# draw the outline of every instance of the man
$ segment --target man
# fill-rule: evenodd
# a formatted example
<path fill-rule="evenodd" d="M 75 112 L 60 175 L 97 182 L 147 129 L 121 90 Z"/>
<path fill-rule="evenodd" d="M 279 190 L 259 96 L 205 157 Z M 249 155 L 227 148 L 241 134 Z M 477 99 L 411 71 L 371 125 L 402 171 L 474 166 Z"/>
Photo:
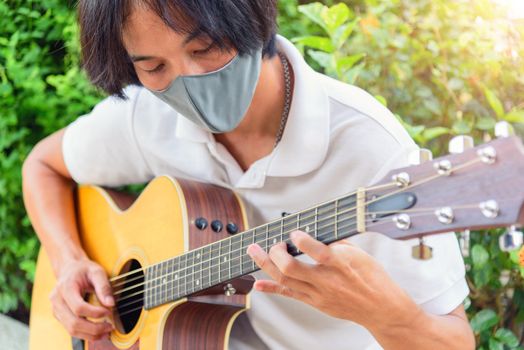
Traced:
<path fill-rule="evenodd" d="M 91 322 L 85 318 L 106 316 L 114 304 L 105 272 L 88 258 L 80 245 L 74 217 L 73 190 L 75 182 L 112 186 L 148 181 L 163 174 L 209 182 L 234 189 L 248 203 L 250 222 L 255 225 L 271 220 L 284 211 L 293 212 L 336 197 L 379 179 L 391 169 L 406 165 L 406 155 L 416 147 L 389 111 L 363 91 L 313 72 L 288 40 L 275 36 L 276 1 L 272 0 L 207 0 L 191 1 L 85 0 L 79 6 L 84 65 L 93 83 L 111 94 L 126 98 L 110 97 L 85 116 L 39 143 L 24 164 L 24 194 L 29 216 L 51 260 L 58 282 L 51 298 L 55 315 L 72 335 L 86 339 L 100 339 L 113 329 L 110 324 Z M 472 349 L 475 342 L 461 303 L 469 291 L 464 279 L 464 266 L 453 234 L 427 238 L 435 253 L 430 262 L 411 259 L 411 242 L 396 242 L 374 233 L 361 234 L 346 242 L 325 246 L 302 232 L 294 232 L 293 241 L 305 255 L 297 260 L 288 255 L 284 245 L 275 245 L 268 253 L 253 244 L 247 251 L 261 268 L 252 297 L 252 309 L 234 325 L 230 347 L 242 349 L 293 349 L 314 348 L 349 349 Z M 86 304 L 81 295 L 93 289 L 104 305 L 99 307 Z"/>

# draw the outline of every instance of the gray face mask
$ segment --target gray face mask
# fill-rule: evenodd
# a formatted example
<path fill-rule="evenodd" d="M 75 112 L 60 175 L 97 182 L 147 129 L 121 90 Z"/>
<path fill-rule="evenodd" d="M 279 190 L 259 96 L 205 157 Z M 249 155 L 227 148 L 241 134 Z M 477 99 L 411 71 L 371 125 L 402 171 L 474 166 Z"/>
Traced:
<path fill-rule="evenodd" d="M 251 54 L 237 55 L 224 67 L 216 71 L 200 75 L 178 76 L 165 90 L 159 91 L 149 90 L 156 96 L 165 102 L 194 123 L 214 133 L 221 133 L 230 131 L 237 127 L 243 118 L 251 103 L 256 88 L 260 73 L 262 57 L 261 49 Z"/>

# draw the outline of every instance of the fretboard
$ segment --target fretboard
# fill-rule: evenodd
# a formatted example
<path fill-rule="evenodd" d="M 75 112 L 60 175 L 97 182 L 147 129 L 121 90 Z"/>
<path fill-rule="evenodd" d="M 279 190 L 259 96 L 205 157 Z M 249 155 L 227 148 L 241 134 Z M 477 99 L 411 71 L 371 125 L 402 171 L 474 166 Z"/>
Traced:
<path fill-rule="evenodd" d="M 326 244 L 349 237 L 357 233 L 356 194 L 352 194 L 306 210 L 288 215 L 278 220 L 254 228 L 157 264 L 151 266 L 146 269 L 146 277 L 144 307 L 148 309 L 173 301 L 223 283 L 233 279 L 260 270 L 246 253 L 248 245 L 256 243 L 267 252 L 272 246 L 282 242 L 287 242 L 289 253 L 295 256 L 301 254 L 290 241 L 290 233 L 296 230 L 304 231 L 314 238 Z"/>

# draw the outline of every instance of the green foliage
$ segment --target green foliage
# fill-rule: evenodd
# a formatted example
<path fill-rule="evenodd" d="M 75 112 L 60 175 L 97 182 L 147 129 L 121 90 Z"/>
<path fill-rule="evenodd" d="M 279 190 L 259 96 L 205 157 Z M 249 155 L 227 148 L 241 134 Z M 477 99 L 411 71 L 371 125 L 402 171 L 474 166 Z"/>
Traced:
<path fill-rule="evenodd" d="M 58 0 L 26 1 L 20 0 L 0 1 L 0 18 L 4 19 L 0 28 L 0 151 L 0 249 L 0 312 L 6 312 L 17 308 L 21 302 L 28 307 L 30 300 L 30 282 L 33 278 L 38 243 L 28 220 L 25 216 L 21 194 L 21 165 L 29 151 L 36 142 L 89 110 L 100 97 L 88 83 L 79 68 L 79 62 L 76 20 L 71 5 Z"/>

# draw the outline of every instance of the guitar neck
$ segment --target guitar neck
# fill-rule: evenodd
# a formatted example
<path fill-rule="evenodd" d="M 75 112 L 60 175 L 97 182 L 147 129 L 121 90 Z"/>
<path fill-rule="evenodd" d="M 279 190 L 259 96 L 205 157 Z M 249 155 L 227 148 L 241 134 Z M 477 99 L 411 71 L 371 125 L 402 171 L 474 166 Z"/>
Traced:
<path fill-rule="evenodd" d="M 281 219 L 262 225 L 162 262 L 151 266 L 146 269 L 145 295 L 144 306 L 148 309 L 176 300 L 259 270 L 255 264 L 246 252 L 249 245 L 256 243 L 267 252 L 272 246 L 281 242 L 287 242 L 289 253 L 294 256 L 301 254 L 291 242 L 290 237 L 291 232 L 298 230 L 306 232 L 319 241 L 328 244 L 354 235 L 359 233 L 357 222 L 359 217 L 357 210 L 358 194 L 353 193 L 303 211 L 285 216 Z"/>

